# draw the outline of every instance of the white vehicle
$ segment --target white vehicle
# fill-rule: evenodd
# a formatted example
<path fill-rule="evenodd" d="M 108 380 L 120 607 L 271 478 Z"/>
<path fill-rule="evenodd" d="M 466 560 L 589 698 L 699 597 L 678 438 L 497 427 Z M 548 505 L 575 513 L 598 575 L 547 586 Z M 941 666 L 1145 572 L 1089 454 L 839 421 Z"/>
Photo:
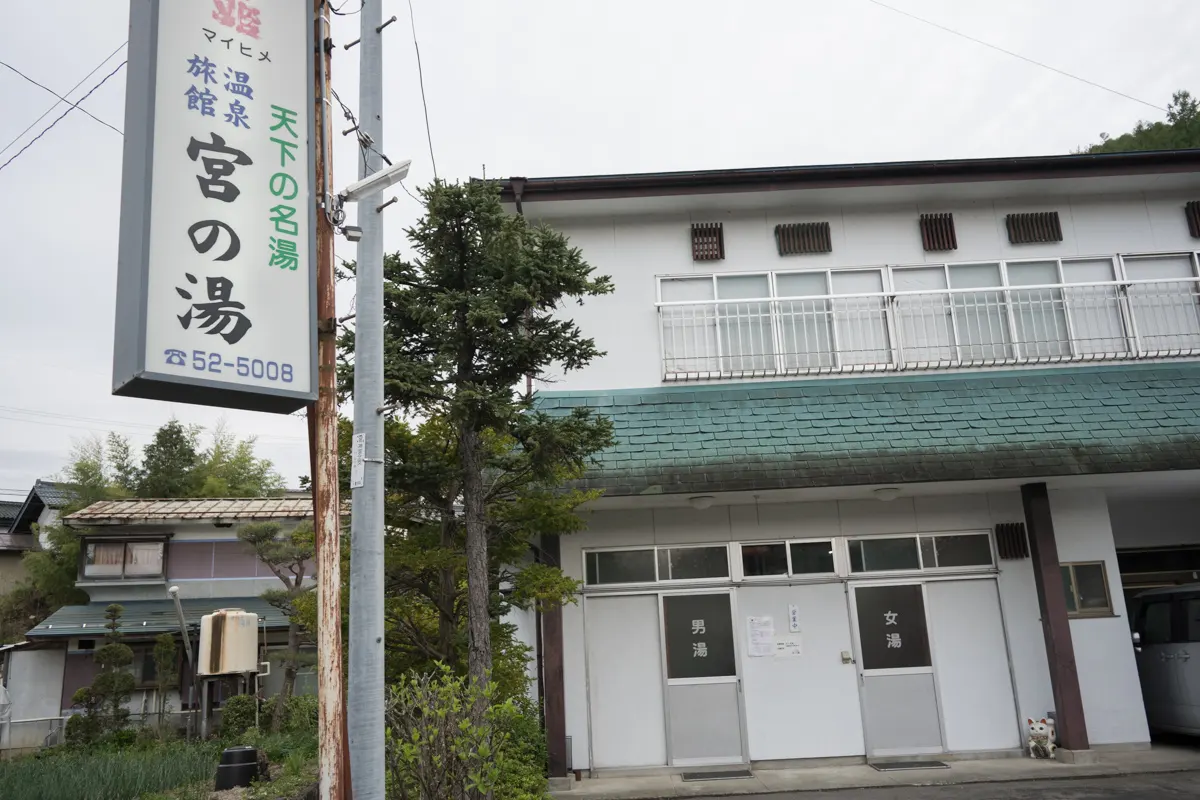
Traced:
<path fill-rule="evenodd" d="M 1200 735 L 1200 583 L 1148 590 L 1138 595 L 1134 621 L 1133 639 L 1148 722 L 1153 730 Z"/>

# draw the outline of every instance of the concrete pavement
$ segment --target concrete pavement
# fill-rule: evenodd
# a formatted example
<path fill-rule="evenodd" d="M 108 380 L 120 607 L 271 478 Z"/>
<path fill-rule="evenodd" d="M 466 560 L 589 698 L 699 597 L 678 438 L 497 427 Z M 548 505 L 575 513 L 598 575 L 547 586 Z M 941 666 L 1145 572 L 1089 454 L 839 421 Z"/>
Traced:
<path fill-rule="evenodd" d="M 1192 787 L 1185 796 L 1200 796 L 1200 745 L 1189 743 L 1158 744 L 1149 750 L 1100 753 L 1100 762 L 1093 764 L 1066 764 L 1055 761 L 1011 758 L 948 762 L 950 769 L 880 772 L 864 764 L 842 766 L 787 769 L 755 769 L 751 778 L 683 783 L 678 774 L 629 775 L 588 779 L 574 783 L 571 790 L 553 792 L 561 800 L 654 800 L 661 798 L 758 796 L 801 797 L 813 792 L 860 789 L 874 792 L 849 792 L 845 797 L 884 798 L 964 797 L 968 798 L 1131 797 L 1136 795 L 1087 795 L 1069 794 L 1083 785 L 1077 779 L 1060 784 L 1065 779 L 1118 778 L 1112 791 L 1121 791 L 1152 779 Z M 993 794 L 961 791 L 935 795 L 930 787 L 913 791 L 911 787 L 955 786 L 1027 782 L 1028 786 L 991 790 Z M 904 786 L 909 793 L 893 794 Z M 1170 773 L 1181 773 L 1180 778 L 1170 777 Z"/>

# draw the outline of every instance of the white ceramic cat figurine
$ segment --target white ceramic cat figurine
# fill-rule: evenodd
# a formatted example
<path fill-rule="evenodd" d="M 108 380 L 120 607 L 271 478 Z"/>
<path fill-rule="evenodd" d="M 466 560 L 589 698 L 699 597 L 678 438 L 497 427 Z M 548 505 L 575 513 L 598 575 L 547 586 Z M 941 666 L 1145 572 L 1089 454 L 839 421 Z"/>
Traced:
<path fill-rule="evenodd" d="M 1054 742 L 1055 734 L 1053 725 L 1045 719 L 1037 721 L 1030 718 L 1027 722 L 1029 731 L 1028 738 L 1028 749 L 1030 757 L 1044 759 L 1053 758 L 1057 747 Z"/>

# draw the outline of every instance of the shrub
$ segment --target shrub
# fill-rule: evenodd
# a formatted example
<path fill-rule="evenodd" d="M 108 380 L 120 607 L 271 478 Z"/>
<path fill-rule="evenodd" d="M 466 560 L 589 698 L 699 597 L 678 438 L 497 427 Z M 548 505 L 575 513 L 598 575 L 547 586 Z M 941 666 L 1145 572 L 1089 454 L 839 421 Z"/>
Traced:
<path fill-rule="evenodd" d="M 494 800 L 541 800 L 548 797 L 546 738 L 541 727 L 539 710 L 536 702 L 524 695 L 495 709 L 495 725 L 504 734 L 498 750 L 497 759 L 499 777 L 494 789 Z"/>
<path fill-rule="evenodd" d="M 318 723 L 318 701 L 316 695 L 294 695 L 288 698 L 284 711 L 281 731 L 295 733 L 316 732 Z M 275 705 L 279 700 L 279 695 L 267 700 L 263 703 L 261 715 L 264 726 L 272 719 Z"/>
<path fill-rule="evenodd" d="M 472 724 L 469 710 L 481 694 L 490 702 L 495 686 L 482 687 L 457 675 L 443 664 L 429 674 L 408 674 L 388 692 L 386 713 L 388 797 L 406 800 L 458 800 L 462 798 L 488 796 L 500 778 L 497 754 L 505 735 L 494 722 L 514 708 L 510 702 L 492 707 L 483 725 Z"/>
<path fill-rule="evenodd" d="M 247 694 L 233 696 L 224 701 L 221 708 L 221 734 L 226 737 L 239 735 L 256 725 L 257 697 Z"/>

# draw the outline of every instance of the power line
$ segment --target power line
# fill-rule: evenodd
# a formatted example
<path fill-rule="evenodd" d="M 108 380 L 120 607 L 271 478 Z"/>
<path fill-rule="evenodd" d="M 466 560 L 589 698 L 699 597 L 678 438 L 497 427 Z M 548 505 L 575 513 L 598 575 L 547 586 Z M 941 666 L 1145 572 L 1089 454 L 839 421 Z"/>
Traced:
<path fill-rule="evenodd" d="M 330 5 L 329 9 L 332 14 L 349 17 L 359 14 L 363 10 L 366 0 L 359 0 L 359 6 L 354 12 L 343 12 L 342 9 L 346 7 L 352 0 L 347 0 L 341 4 L 338 8 L 334 8 Z"/>
<path fill-rule="evenodd" d="M 0 166 L 0 173 L 18 158 L 27 150 L 53 128 L 72 111 L 78 106 L 71 106 L 15 154 Z M 118 72 L 128 61 L 123 61 L 82 97 L 79 102 L 83 101 Z"/>
<path fill-rule="evenodd" d="M 72 87 L 66 93 L 67 97 L 97 72 L 118 52 L 129 42 L 123 42 Z M 35 120 L 31 124 L 0 150 L 0 156 L 4 153 L 54 110 L 60 104 L 56 102 L 52 105 Z"/>
<path fill-rule="evenodd" d="M 1101 84 L 990 43 L 895 7 L 889 5 L 879 0 L 867 0 L 867 2 L 970 41 L 1091 86 L 1161 111 L 1166 112 L 1165 108 Z"/>
<path fill-rule="evenodd" d="M 410 13 L 410 21 L 413 37 L 414 47 L 416 54 L 420 87 L 428 145 L 431 159 L 433 174 L 436 182 L 438 176 L 431 137 L 429 115 L 424 84 L 422 64 L 415 25 L 415 18 L 413 10 L 412 0 L 408 0 L 408 6 Z"/>
<path fill-rule="evenodd" d="M 0 406 L 0 420 L 42 425 L 76 430 L 93 431 L 98 427 L 132 429 L 123 432 L 133 436 L 152 436 L 161 426 L 148 423 L 139 423 L 30 410 L 17 407 Z M 282 443 L 299 441 L 307 438 L 279 435 L 260 435 L 253 438 L 264 443 Z"/>
<path fill-rule="evenodd" d="M 61 101 L 67 103 L 88 116 L 97 122 L 107 127 L 115 132 L 119 135 L 123 135 L 122 131 L 105 121 L 97 117 L 88 110 L 83 108 L 59 94 L 45 85 L 32 78 L 6 62 L 0 60 L 0 66 L 4 66 L 27 81 L 53 95 Z"/>

